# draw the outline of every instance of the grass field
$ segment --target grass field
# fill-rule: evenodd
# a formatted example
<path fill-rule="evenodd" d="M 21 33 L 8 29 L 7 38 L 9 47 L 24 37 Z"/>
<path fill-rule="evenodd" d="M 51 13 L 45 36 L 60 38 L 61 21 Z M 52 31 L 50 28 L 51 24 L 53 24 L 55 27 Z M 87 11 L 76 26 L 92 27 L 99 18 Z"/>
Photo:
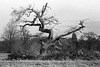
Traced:
<path fill-rule="evenodd" d="M 7 57 L 8 54 L 6 53 L 0 53 L 0 67 L 100 67 L 100 61 L 87 61 L 79 60 L 71 61 L 73 60 L 61 61 L 53 61 L 55 60 L 49 61 L 35 60 L 15 60 L 11 61 L 3 60 L 2 59 Z"/>
<path fill-rule="evenodd" d="M 5 59 L 3 58 L 7 58 L 8 53 L 0 53 L 0 60 Z"/>
<path fill-rule="evenodd" d="M 30 60 L 26 60 L 16 61 L 12 60 L 14 61 L 0 61 L 0 67 L 100 67 L 100 62 L 98 61 L 90 61 L 92 62 L 77 60 L 79 61 L 49 61 L 35 60 L 37 61 L 33 60 L 35 61 Z"/>

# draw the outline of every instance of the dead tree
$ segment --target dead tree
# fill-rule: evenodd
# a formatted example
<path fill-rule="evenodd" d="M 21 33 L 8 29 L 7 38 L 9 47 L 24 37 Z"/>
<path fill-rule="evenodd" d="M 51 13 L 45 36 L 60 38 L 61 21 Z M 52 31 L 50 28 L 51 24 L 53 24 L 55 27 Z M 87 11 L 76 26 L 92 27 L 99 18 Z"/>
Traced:
<path fill-rule="evenodd" d="M 59 24 L 57 18 L 56 20 L 54 16 L 46 17 L 46 12 L 49 7 L 48 8 L 48 3 L 47 3 L 44 5 L 43 6 L 41 10 L 35 10 L 30 4 L 29 7 L 24 9 L 23 7 L 22 10 L 19 11 L 15 10 L 12 12 L 12 15 L 17 17 L 15 17 L 15 22 L 24 22 L 25 24 L 21 26 L 23 28 L 27 26 L 38 26 L 39 27 L 39 31 L 43 32 L 44 33 L 48 33 L 49 35 L 48 34 L 48 38 L 47 41 L 43 44 L 47 44 L 45 45 L 53 43 L 63 37 L 71 34 L 77 31 L 79 31 L 85 27 L 83 24 L 85 22 L 80 22 L 80 26 L 73 30 L 59 36 L 55 38 L 53 38 L 53 34 L 52 29 L 49 29 L 45 28 L 45 26 L 50 24 L 54 24 L 54 26 L 58 24 Z M 31 14 L 34 13 L 34 16 L 32 21 L 31 21 L 24 19 L 23 21 L 23 16 L 25 16 L 30 17 L 30 13 Z M 35 22 L 39 21 L 38 22 L 38 23 Z"/>

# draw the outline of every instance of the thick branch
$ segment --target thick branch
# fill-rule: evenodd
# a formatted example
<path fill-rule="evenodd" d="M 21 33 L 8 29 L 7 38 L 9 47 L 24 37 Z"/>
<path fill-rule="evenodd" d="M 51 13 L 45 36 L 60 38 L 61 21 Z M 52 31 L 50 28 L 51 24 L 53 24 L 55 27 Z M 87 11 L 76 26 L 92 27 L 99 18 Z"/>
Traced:
<path fill-rule="evenodd" d="M 72 31 L 65 34 L 59 36 L 52 41 L 52 42 L 56 42 L 54 41 L 61 39 L 59 38 L 63 37 L 67 35 L 70 35 L 71 34 L 84 28 L 86 26 L 82 26 Z"/>
<path fill-rule="evenodd" d="M 26 24 L 22 26 L 22 30 L 25 26 L 40 26 L 40 24 Z"/>
<path fill-rule="evenodd" d="M 47 33 L 49 33 L 48 39 L 52 39 L 54 37 L 51 35 L 52 33 L 51 29 L 45 29 L 39 28 L 39 31 Z"/>
<path fill-rule="evenodd" d="M 26 26 L 39 26 L 39 31 L 47 33 L 49 33 L 48 39 L 52 39 L 54 37 L 50 35 L 52 34 L 51 29 L 43 29 L 45 28 L 41 27 L 41 24 L 26 24 L 22 26 L 24 28 Z"/>

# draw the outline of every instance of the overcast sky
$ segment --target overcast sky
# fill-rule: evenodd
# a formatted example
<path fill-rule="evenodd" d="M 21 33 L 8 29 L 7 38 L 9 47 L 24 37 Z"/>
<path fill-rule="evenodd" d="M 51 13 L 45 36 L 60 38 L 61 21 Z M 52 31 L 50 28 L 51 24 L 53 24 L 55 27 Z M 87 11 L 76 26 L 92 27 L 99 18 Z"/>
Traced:
<path fill-rule="evenodd" d="M 84 31 L 92 31 L 96 33 L 100 34 L 100 29 L 99 31 L 100 27 L 100 0 L 0 0 L 0 36 L 1 34 L 2 33 L 4 28 L 11 18 L 10 14 L 13 9 L 11 8 L 16 8 L 16 9 L 22 6 L 24 7 L 30 4 L 35 5 L 36 8 L 37 6 L 37 9 L 40 9 L 42 6 L 43 5 L 48 2 L 50 4 L 48 4 L 51 8 L 50 13 L 56 17 L 59 21 L 59 22 L 63 23 L 59 26 L 63 27 L 63 31 L 68 25 L 77 25 L 79 22 L 79 20 L 85 19 L 89 18 L 89 20 L 87 20 L 85 24 L 86 25 L 86 29 L 85 27 Z"/>

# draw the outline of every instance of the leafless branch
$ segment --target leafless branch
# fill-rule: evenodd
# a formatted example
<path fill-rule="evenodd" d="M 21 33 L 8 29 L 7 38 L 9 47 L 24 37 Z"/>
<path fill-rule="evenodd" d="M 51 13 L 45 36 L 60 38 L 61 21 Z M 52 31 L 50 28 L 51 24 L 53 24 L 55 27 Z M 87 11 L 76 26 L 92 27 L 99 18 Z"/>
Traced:
<path fill-rule="evenodd" d="M 60 39 L 60 38 L 71 34 L 77 31 L 79 31 L 84 28 L 86 27 L 84 25 L 83 27 L 83 22 L 81 26 L 74 30 L 67 32 L 69 33 L 63 34 L 55 38 L 52 42 L 56 42 L 55 41 Z"/>
<path fill-rule="evenodd" d="M 42 7 L 41 18 L 46 10 L 48 3 L 47 3 Z"/>

